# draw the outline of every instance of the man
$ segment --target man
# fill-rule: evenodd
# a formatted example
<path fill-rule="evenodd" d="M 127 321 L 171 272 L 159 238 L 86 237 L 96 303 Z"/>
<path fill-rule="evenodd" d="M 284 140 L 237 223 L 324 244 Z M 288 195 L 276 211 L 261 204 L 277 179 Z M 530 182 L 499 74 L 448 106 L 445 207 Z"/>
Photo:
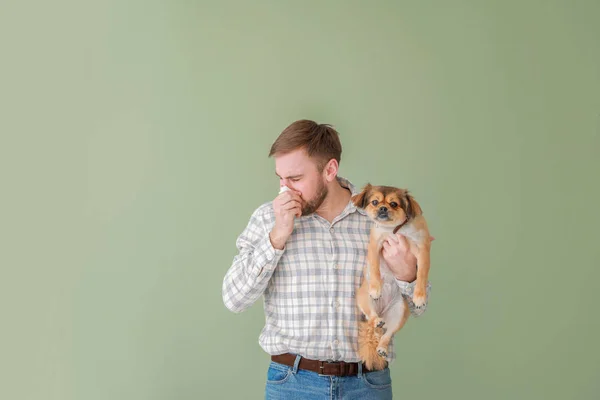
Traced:
<path fill-rule="evenodd" d="M 236 244 L 239 251 L 223 280 L 223 300 L 228 309 L 237 313 L 244 311 L 263 295 L 266 322 L 259 339 L 260 346 L 273 357 L 267 373 L 266 398 L 307 399 L 388 399 L 393 397 L 389 367 L 379 371 L 366 371 L 357 354 L 358 321 L 360 316 L 355 299 L 355 290 L 359 287 L 366 256 L 371 222 L 365 213 L 351 202 L 351 196 L 358 191 L 348 180 L 337 176 L 342 149 L 338 134 L 331 126 L 308 120 L 299 120 L 287 127 L 274 142 L 269 153 L 275 160 L 275 169 L 281 185 L 290 188 L 255 210 Z M 422 314 L 426 308 L 417 309 L 411 301 L 416 275 L 416 259 L 407 251 L 408 245 L 403 236 L 391 236 L 383 245 L 382 256 L 393 272 L 414 316 Z M 389 347 L 388 364 L 395 359 L 392 341 Z M 431 290 L 428 282 L 427 298 Z"/>

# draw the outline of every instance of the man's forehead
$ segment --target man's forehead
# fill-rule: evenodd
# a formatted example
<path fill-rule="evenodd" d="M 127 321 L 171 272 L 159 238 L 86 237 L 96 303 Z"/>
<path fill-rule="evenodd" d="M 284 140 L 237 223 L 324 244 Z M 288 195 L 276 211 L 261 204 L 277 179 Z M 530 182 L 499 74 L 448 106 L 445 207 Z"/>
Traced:
<path fill-rule="evenodd" d="M 275 170 L 276 174 L 281 177 L 288 176 L 292 176 L 299 175 L 304 173 L 305 167 L 300 163 L 291 163 L 276 163 Z"/>
<path fill-rule="evenodd" d="M 275 162 L 275 173 L 281 177 L 296 176 L 305 174 L 310 168 L 311 164 L 311 160 L 309 158 L 297 157 L 288 157 L 282 156 L 282 158 L 278 158 Z"/>

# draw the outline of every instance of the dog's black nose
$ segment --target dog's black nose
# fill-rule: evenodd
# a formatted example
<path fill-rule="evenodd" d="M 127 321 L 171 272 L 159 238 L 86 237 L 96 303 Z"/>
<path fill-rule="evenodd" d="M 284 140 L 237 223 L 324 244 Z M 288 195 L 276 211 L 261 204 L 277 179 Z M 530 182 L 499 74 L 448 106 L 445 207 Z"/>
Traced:
<path fill-rule="evenodd" d="M 379 209 L 379 213 L 383 214 L 388 212 L 388 208 L 384 206 L 381 206 Z"/>

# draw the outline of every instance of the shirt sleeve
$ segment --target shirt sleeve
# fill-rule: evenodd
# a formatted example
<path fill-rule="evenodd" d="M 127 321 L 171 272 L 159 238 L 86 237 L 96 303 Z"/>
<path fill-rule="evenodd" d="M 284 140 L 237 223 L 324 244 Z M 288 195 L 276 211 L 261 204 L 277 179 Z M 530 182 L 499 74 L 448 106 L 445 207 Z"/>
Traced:
<path fill-rule="evenodd" d="M 272 245 L 269 236 L 271 228 L 265 221 L 264 212 L 259 209 L 253 213 L 246 227 L 238 237 L 236 243 L 238 253 L 235 257 L 223 280 L 222 295 L 225 306 L 233 312 L 238 313 L 246 310 L 263 294 L 284 250 L 275 249 Z"/>

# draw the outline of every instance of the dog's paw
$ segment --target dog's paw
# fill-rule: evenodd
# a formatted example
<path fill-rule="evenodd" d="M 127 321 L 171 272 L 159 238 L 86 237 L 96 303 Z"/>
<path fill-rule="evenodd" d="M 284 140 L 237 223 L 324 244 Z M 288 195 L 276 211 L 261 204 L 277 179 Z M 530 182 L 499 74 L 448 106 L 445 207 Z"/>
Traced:
<path fill-rule="evenodd" d="M 387 353 L 386 349 L 382 348 L 383 347 L 378 347 L 377 350 L 378 355 L 383 358 L 385 358 L 387 357 Z"/>
<path fill-rule="evenodd" d="M 418 309 L 424 308 L 426 304 L 426 297 L 424 291 L 417 289 L 415 289 L 413 297 L 413 302 Z"/>
<path fill-rule="evenodd" d="M 381 297 L 381 285 L 375 284 L 373 284 L 369 286 L 369 294 L 372 299 L 377 300 Z"/>
<path fill-rule="evenodd" d="M 374 320 L 374 326 L 377 328 L 381 328 L 385 325 L 385 321 L 381 318 L 379 317 Z"/>

